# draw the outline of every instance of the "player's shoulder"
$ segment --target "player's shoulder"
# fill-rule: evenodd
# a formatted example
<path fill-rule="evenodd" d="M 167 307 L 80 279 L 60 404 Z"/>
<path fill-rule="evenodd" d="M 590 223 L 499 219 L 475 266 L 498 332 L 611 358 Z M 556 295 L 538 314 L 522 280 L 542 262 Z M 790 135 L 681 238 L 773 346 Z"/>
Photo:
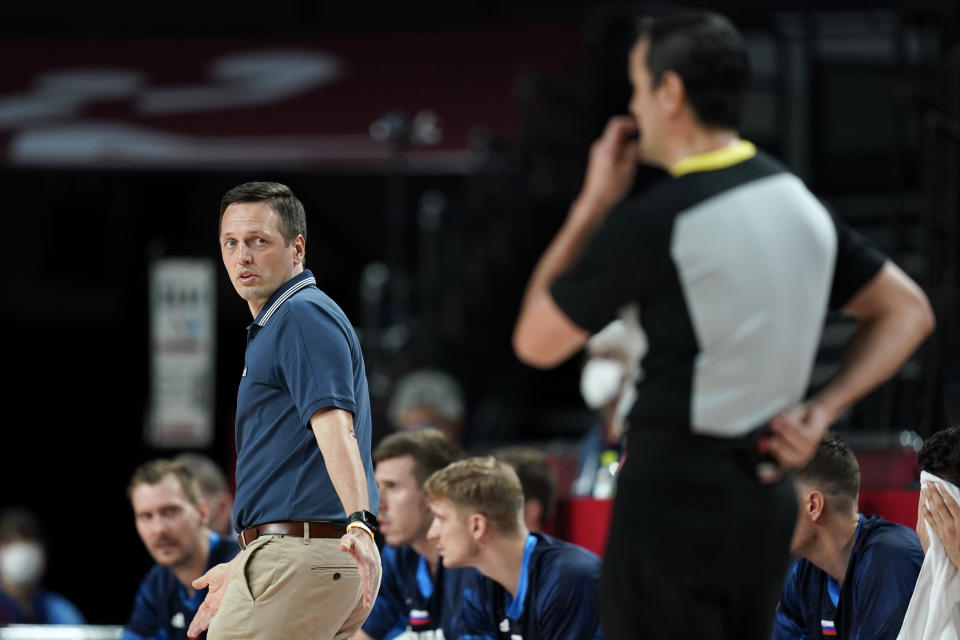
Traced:
<path fill-rule="evenodd" d="M 537 538 L 537 544 L 534 550 L 532 558 L 541 569 L 541 575 L 550 580 L 557 580 L 580 579 L 585 576 L 593 576 L 599 571 L 601 564 L 601 559 L 595 554 L 589 550 L 569 542 L 558 539 L 546 534 L 534 534 Z"/>
<path fill-rule="evenodd" d="M 906 548 L 912 550 L 918 549 L 922 551 L 915 531 L 901 524 L 890 521 L 876 515 L 864 515 L 861 526 L 865 537 L 863 545 L 864 549 L 881 550 Z"/>

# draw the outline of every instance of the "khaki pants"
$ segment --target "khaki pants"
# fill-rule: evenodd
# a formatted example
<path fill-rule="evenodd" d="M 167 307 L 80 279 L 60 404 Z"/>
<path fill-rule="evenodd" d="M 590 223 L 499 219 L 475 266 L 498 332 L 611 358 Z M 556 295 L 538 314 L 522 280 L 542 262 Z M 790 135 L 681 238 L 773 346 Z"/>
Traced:
<path fill-rule="evenodd" d="M 363 606 L 357 567 L 353 557 L 339 549 L 340 539 L 268 535 L 257 538 L 241 554 L 241 559 L 229 584 L 218 612 L 214 617 L 207 635 L 208 640 L 255 640 L 268 639 L 297 640 L 337 640 L 349 638 L 359 629 L 369 613 Z M 379 587 L 380 576 L 379 571 L 375 579 Z"/>

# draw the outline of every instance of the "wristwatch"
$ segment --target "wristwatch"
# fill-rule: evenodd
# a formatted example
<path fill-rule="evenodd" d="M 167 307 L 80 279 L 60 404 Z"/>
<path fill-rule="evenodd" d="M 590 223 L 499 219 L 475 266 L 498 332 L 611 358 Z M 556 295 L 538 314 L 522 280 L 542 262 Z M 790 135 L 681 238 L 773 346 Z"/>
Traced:
<path fill-rule="evenodd" d="M 372 512 L 366 510 L 362 510 L 351 513 L 347 517 L 347 525 L 355 522 L 360 523 L 370 530 L 371 534 L 377 533 L 379 529 L 377 518 Z"/>

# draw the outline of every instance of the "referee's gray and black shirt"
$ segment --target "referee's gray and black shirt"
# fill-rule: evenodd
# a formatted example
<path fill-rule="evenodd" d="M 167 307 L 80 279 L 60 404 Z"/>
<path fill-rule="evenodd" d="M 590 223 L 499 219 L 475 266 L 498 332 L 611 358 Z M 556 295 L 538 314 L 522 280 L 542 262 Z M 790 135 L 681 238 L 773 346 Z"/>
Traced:
<path fill-rule="evenodd" d="M 629 419 L 633 429 L 682 427 L 702 436 L 737 437 L 756 429 L 778 412 L 803 400 L 828 308 L 840 308 L 878 272 L 887 258 L 868 242 L 833 217 L 796 176 L 748 142 L 741 141 L 729 147 L 682 160 L 667 177 L 644 194 L 617 207 L 590 239 L 576 264 L 550 286 L 553 299 L 575 324 L 594 334 L 628 305 L 637 304 L 650 347 L 642 363 L 645 374 Z"/>

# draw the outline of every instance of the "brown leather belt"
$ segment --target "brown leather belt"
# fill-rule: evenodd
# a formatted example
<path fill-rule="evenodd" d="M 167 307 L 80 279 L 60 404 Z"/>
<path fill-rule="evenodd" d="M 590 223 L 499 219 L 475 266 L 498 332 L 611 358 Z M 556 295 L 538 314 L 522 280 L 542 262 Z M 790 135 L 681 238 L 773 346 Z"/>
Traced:
<path fill-rule="evenodd" d="M 339 538 L 346 534 L 346 526 L 335 523 L 324 521 L 313 521 L 309 522 L 297 521 L 281 521 L 261 524 L 244 530 L 238 535 L 238 542 L 241 549 L 243 549 L 258 537 L 264 535 L 282 535 L 315 538 Z"/>

